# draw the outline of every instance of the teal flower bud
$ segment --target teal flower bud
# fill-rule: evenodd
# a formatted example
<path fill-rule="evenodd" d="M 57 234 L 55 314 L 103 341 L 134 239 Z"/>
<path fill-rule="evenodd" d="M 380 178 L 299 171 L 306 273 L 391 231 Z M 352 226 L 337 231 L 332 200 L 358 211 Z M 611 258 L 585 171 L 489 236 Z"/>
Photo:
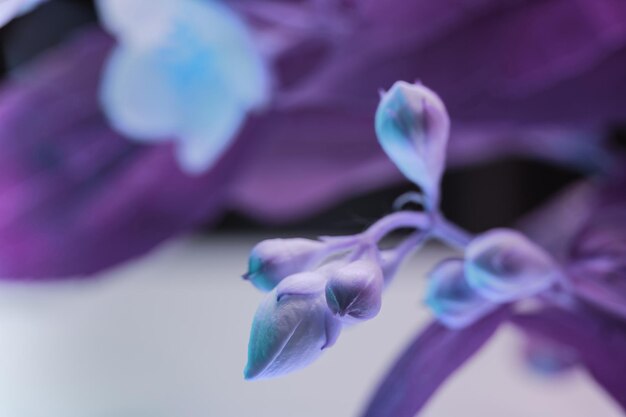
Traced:
<path fill-rule="evenodd" d="M 469 284 L 486 298 L 496 302 L 506 302 L 537 294 L 551 286 L 559 272 L 558 267 L 550 255 L 519 232 L 508 229 L 494 229 L 479 236 L 470 243 L 466 251 L 465 271 Z"/>
<path fill-rule="evenodd" d="M 377 136 L 380 144 L 388 156 L 406 177 L 421 188 L 426 197 L 425 203 L 432 208 L 438 204 L 439 196 L 439 186 L 445 163 L 445 157 L 450 123 L 447 111 L 442 101 L 433 91 L 418 83 L 414 84 L 398 81 L 393 85 L 389 91 L 383 94 L 377 111 L 375 123 Z"/>
<path fill-rule="evenodd" d="M 286 277 L 305 270 L 311 267 L 326 246 L 324 242 L 301 238 L 294 238 L 290 239 L 271 239 L 260 242 L 252 249 L 249 259 L 248 273 L 244 274 L 244 278 L 250 281 L 254 286 L 263 291 L 270 291 Z"/>
<path fill-rule="evenodd" d="M 341 323 L 329 312 L 324 295 L 325 276 L 314 272 L 306 272 L 290 276 L 282 281 L 266 298 L 257 310 L 252 326 L 248 350 L 248 360 L 244 373 L 245 379 L 258 379 L 274 377 L 289 373 L 307 366 L 319 357 L 324 349 L 332 346 L 338 337 L 341 329 Z"/>
<path fill-rule="evenodd" d="M 462 259 L 455 258 L 446 260 L 440 263 L 430 272 L 426 300 L 426 304 L 441 323 L 452 329 L 467 327 L 494 309 L 496 305 L 485 298 L 471 287 L 466 280 L 464 273 L 464 263 Z"/>
<path fill-rule="evenodd" d="M 373 261 L 366 259 L 362 259 L 348 264 L 331 272 L 325 288 L 327 306 L 336 315 L 342 318 L 346 317 L 351 319 L 364 320 L 370 319 L 377 315 L 380 310 L 382 301 L 382 293 L 384 282 L 381 267 Z"/>

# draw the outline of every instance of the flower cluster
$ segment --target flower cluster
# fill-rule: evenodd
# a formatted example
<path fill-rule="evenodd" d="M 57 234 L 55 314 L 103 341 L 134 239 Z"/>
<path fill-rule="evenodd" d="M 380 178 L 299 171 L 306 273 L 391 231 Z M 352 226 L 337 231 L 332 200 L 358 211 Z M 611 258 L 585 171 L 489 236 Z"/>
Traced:
<path fill-rule="evenodd" d="M 153 144 L 174 140 L 176 144 L 176 156 L 181 168 L 188 174 L 201 174 L 211 167 L 235 137 L 249 112 L 265 104 L 269 94 L 269 74 L 245 23 L 221 1 L 180 0 L 98 0 L 101 21 L 117 38 L 119 45 L 111 56 L 104 72 L 101 90 L 101 97 L 103 108 L 111 123 L 118 131 L 136 141 Z"/>
<path fill-rule="evenodd" d="M 464 252 L 464 257 L 444 260 L 429 273 L 426 303 L 440 322 L 451 330 L 467 327 L 506 304 L 527 297 L 547 294 L 560 285 L 562 272 L 549 254 L 518 231 L 507 229 L 495 229 L 474 237 L 445 219 L 439 211 L 439 188 L 444 166 L 450 122 L 445 106 L 435 93 L 419 83 L 397 82 L 388 92 L 383 93 L 376 117 L 376 130 L 381 146 L 405 176 L 420 188 L 421 193 L 412 193 L 404 198 L 419 201 L 424 211 L 399 211 L 383 218 L 359 235 L 316 240 L 302 239 L 272 239 L 261 242 L 252 250 L 248 272 L 243 276 L 260 289 L 271 292 L 256 313 L 250 338 L 248 363 L 244 372 L 247 379 L 277 376 L 300 368 L 310 363 L 336 341 L 342 326 L 374 318 L 381 308 L 383 286 L 390 281 L 404 258 L 429 238 L 436 238 Z M 379 241 L 396 229 L 414 229 L 414 233 L 392 249 L 379 250 Z"/>

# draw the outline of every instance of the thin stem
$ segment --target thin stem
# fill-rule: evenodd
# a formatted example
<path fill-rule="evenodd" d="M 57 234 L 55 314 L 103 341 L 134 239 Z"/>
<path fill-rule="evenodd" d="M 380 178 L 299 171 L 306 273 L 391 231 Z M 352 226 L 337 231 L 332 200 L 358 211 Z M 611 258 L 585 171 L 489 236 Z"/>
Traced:
<path fill-rule="evenodd" d="M 465 250 L 469 243 L 473 240 L 474 236 L 469 232 L 452 223 L 437 213 L 434 218 L 434 225 L 432 229 L 432 234 L 439 239 L 451 246 L 461 250 Z"/>
<path fill-rule="evenodd" d="M 400 263 L 408 255 L 412 252 L 421 247 L 424 242 L 428 239 L 429 233 L 425 231 L 417 231 L 412 234 L 406 238 L 399 244 L 394 248 L 396 258 Z"/>
<path fill-rule="evenodd" d="M 430 229 L 432 223 L 431 216 L 421 212 L 402 211 L 393 213 L 382 218 L 367 229 L 363 234 L 363 235 L 375 243 L 379 241 L 388 234 L 395 230 L 405 228 L 411 228 L 421 230 L 426 230 Z"/>

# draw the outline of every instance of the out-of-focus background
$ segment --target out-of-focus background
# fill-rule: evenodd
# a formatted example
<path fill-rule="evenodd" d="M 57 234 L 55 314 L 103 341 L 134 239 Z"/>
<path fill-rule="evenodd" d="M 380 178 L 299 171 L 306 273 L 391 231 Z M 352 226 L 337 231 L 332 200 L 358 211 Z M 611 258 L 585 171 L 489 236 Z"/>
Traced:
<path fill-rule="evenodd" d="M 392 209 L 395 198 L 415 187 L 400 177 L 374 141 L 373 120 L 377 90 L 388 88 L 394 79 L 421 80 L 440 93 L 449 106 L 454 125 L 449 168 L 444 177 L 442 210 L 450 219 L 472 232 L 513 225 L 582 178 L 602 174 L 606 162 L 624 149 L 624 108 L 620 106 L 626 93 L 626 36 L 619 28 L 626 11 L 612 1 L 460 2 L 446 6 L 410 6 L 405 13 L 415 24 L 405 23 L 401 12 L 385 14 L 385 1 L 223 1 L 253 32 L 272 77 L 269 105 L 246 115 L 228 148 L 203 172 L 189 176 L 175 162 L 173 145 L 150 139 L 131 141 L 100 108 L 100 70 L 122 36 L 110 28 L 103 30 L 95 4 L 89 1 L 49 0 L 0 28 L 2 85 L 0 93 L 0 197 L 0 375 L 0 417 L 57 417 L 356 416 L 393 359 L 431 318 L 422 304 L 425 272 L 450 252 L 434 244 L 409 260 L 385 295 L 380 317 L 343 333 L 338 344 L 313 366 L 283 379 L 255 382 L 243 381 L 249 325 L 262 295 L 238 277 L 244 272 L 250 247 L 267 237 L 355 234 Z M 425 411 L 424 416 L 617 416 L 621 413 L 581 370 L 551 376 L 532 371 L 523 359 L 521 335 L 506 327 L 470 364 L 444 386 Z M 403 27 L 426 27 L 405 34 Z M 142 32 L 140 18 L 133 23 Z"/>

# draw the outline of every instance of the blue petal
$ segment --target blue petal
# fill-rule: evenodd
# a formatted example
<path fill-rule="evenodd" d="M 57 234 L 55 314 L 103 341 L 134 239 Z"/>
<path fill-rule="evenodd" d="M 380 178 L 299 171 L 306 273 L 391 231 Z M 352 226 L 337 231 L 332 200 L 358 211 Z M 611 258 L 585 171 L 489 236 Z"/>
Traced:
<path fill-rule="evenodd" d="M 272 292 L 266 298 L 257 311 L 254 320 L 251 331 L 248 349 L 248 361 L 244 371 L 245 379 L 259 379 L 279 376 L 302 368 L 308 365 L 319 357 L 323 350 L 334 343 L 341 328 L 329 315 L 322 293 L 316 297 L 306 296 L 285 297 L 277 301 L 276 293 Z"/>
<path fill-rule="evenodd" d="M 121 45 L 111 58 L 103 81 L 102 98 L 104 108 L 114 127 L 125 135 L 138 140 L 158 142 L 168 138 L 177 142 L 176 155 L 182 170 L 191 175 L 202 173 L 211 167 L 237 135 L 249 111 L 266 102 L 269 90 L 269 78 L 264 64 L 254 45 L 245 25 L 233 12 L 219 2 L 188 0 L 159 0 L 155 3 L 144 0 L 135 0 L 122 4 L 121 0 L 100 1 L 100 11 L 103 21 L 118 37 Z"/>
<path fill-rule="evenodd" d="M 115 128 L 134 139 L 153 142 L 161 141 L 176 133 L 180 125 L 181 107 L 181 101 L 176 87 L 170 80 L 168 69 L 164 67 L 159 55 L 151 52 L 133 50 L 122 46 L 113 53 L 108 62 L 103 77 L 101 92 L 102 104 L 109 120 Z"/>
<path fill-rule="evenodd" d="M 230 92 L 237 98 L 239 102 L 253 108 L 266 103 L 269 97 L 270 77 L 265 64 L 254 43 L 252 34 L 242 20 L 227 7 L 218 2 L 212 2 L 210 7 L 192 7 L 198 3 L 188 4 L 189 9 L 185 13 L 187 27 L 193 27 L 195 37 L 205 45 L 211 45 L 211 51 L 216 54 L 211 65 L 223 78 L 222 82 L 229 86 Z"/>
<path fill-rule="evenodd" d="M 197 175 L 207 170 L 224 153 L 239 130 L 245 116 L 237 106 L 233 105 L 229 106 L 225 104 L 221 107 L 207 108 L 208 114 L 203 118 L 204 122 L 202 127 L 192 134 L 182 133 L 176 148 L 176 156 L 180 166 L 185 172 L 191 175 Z"/>
<path fill-rule="evenodd" d="M 172 18 L 179 7 L 174 0 L 97 0 L 96 5 L 101 23 L 123 43 L 146 47 L 150 45 L 155 45 L 161 42 L 171 29 L 172 25 Z"/>
<path fill-rule="evenodd" d="M 440 263 L 430 272 L 426 299 L 426 303 L 438 320 L 450 328 L 463 328 L 473 323 L 493 310 L 497 306 L 482 296 L 467 283 L 464 272 L 464 264 L 462 259 L 446 259 Z"/>

